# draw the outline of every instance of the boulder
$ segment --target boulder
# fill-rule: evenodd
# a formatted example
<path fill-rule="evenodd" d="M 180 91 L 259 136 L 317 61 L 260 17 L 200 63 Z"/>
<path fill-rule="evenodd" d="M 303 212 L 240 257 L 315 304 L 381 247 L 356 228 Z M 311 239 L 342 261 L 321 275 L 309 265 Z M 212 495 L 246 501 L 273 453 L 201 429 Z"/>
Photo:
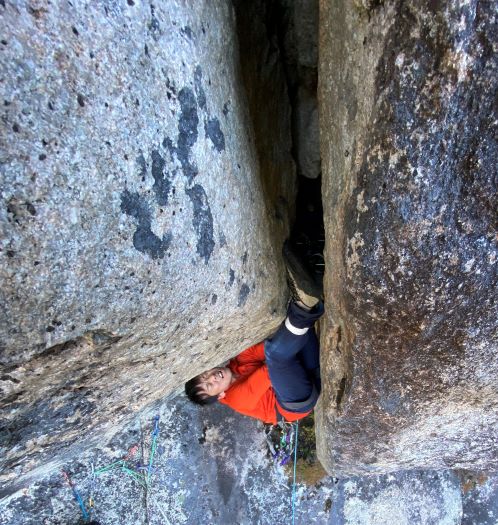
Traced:
<path fill-rule="evenodd" d="M 498 464 L 497 258 L 496 231 L 498 149 L 496 142 L 496 102 L 497 54 L 496 11 L 489 2 L 409 2 L 395 1 L 321 2 L 319 92 L 326 255 L 325 289 L 327 310 L 322 332 L 324 391 L 320 408 L 318 436 L 319 456 L 328 471 L 339 476 L 382 473 L 405 469 L 496 468 Z"/>
<path fill-rule="evenodd" d="M 194 7 L 171 2 L 56 3 L 16 1 L 0 3 L 3 26 L 1 46 L 1 141 L 2 171 L 0 219 L 0 303 L 1 479 L 5 494 L 45 473 L 99 441 L 104 442 L 141 408 L 182 388 L 183 382 L 205 369 L 218 364 L 271 333 L 283 317 L 286 290 L 279 248 L 289 229 L 289 212 L 277 188 L 269 199 L 261 182 L 251 120 L 240 73 L 234 10 L 229 2 L 197 1 Z M 292 194 L 295 174 L 289 169 L 282 185 Z"/>

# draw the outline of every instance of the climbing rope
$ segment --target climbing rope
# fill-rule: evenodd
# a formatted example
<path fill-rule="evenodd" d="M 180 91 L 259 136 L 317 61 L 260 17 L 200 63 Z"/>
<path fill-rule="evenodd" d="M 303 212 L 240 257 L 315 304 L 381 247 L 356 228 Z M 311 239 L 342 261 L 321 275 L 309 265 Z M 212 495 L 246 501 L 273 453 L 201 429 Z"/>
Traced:
<path fill-rule="evenodd" d="M 148 489 L 154 469 L 153 463 L 157 448 L 157 441 L 159 434 L 159 414 L 153 418 L 154 425 L 152 435 L 152 439 L 148 462 L 144 465 L 137 461 L 133 462 L 134 457 L 139 448 L 138 445 L 133 445 L 122 459 L 115 461 L 108 465 L 95 469 L 94 464 L 91 464 L 91 477 L 90 486 L 88 492 L 88 504 L 89 512 L 88 512 L 83 499 L 78 491 L 76 486 L 67 473 L 63 469 L 61 472 L 64 478 L 72 490 L 73 495 L 80 507 L 85 522 L 89 521 L 95 506 L 94 497 L 94 491 L 96 478 L 101 475 L 112 470 L 118 470 L 129 476 L 141 486 L 144 490 Z"/>
<path fill-rule="evenodd" d="M 119 468 L 121 472 L 126 474 L 131 477 L 145 489 L 150 483 L 150 479 L 154 468 L 153 463 L 157 447 L 157 441 L 159 433 L 159 414 L 153 418 L 154 426 L 152 434 L 152 440 L 148 463 L 144 465 L 137 461 L 133 466 L 132 462 L 133 458 L 138 450 L 138 445 L 133 445 L 128 451 L 125 457 L 110 464 L 94 471 L 94 474 L 97 476 L 109 471 Z"/>
<path fill-rule="evenodd" d="M 78 491 L 74 482 L 70 478 L 68 474 L 63 470 L 61 470 L 62 475 L 68 484 L 71 488 L 74 496 L 79 505 L 85 521 L 89 521 L 89 516 L 82 498 Z"/>
<path fill-rule="evenodd" d="M 152 435 L 152 442 L 150 455 L 149 460 L 149 464 L 147 472 L 147 478 L 146 483 L 149 484 L 153 461 L 157 446 L 157 440 L 159 432 L 159 417 L 158 415 L 154 417 L 154 429 Z"/>
<path fill-rule="evenodd" d="M 296 478 L 296 471 L 297 457 L 298 435 L 298 421 L 296 421 L 295 426 L 295 432 L 294 455 L 293 475 L 292 496 L 292 525 L 294 525 L 295 521 L 295 500 Z"/>
<path fill-rule="evenodd" d="M 89 520 L 91 520 L 93 511 L 94 509 L 94 491 L 96 479 L 95 472 L 95 468 L 93 462 L 91 464 L 91 481 L 90 485 L 88 501 L 89 511 Z"/>

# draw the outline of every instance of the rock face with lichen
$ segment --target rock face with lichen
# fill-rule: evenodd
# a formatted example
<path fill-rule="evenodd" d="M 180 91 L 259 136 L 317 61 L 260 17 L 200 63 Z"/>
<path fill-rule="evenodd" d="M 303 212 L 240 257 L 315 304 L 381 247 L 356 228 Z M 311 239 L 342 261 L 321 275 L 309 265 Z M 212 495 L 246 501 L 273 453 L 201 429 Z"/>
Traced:
<path fill-rule="evenodd" d="M 230 2 L 196 2 L 195 8 L 170 1 L 152 4 L 135 2 L 54 4 L 18 1 L 0 3 L 2 31 L 0 74 L 2 183 L 0 214 L 0 299 L 1 477 L 6 493 L 53 468 L 60 462 L 112 434 L 138 409 L 180 388 L 184 381 L 207 367 L 215 365 L 268 335 L 280 322 L 285 304 L 285 283 L 279 248 L 289 228 L 289 205 L 294 185 L 292 170 L 286 169 L 288 195 L 263 192 L 251 123 L 241 79 L 234 13 Z"/>
<path fill-rule="evenodd" d="M 198 1 L 191 7 L 177 2 L 57 3 L 0 0 L 1 191 L 0 198 L 0 497 L 12 493 L 108 439 L 149 404 L 179 391 L 185 380 L 269 335 L 282 319 L 287 294 L 279 251 L 294 215 L 296 174 L 323 182 L 323 206 L 327 241 L 325 287 L 327 313 L 321 325 L 323 392 L 317 418 L 320 457 L 329 472 L 339 476 L 381 473 L 410 469 L 497 468 L 498 420 L 496 189 L 497 185 L 496 102 L 497 36 L 495 10 L 486 2 L 320 1 L 318 49 L 313 36 L 317 13 L 306 1 Z M 226 508 L 239 508 L 238 498 L 231 499 L 234 471 L 225 477 L 214 470 Z M 316 58 L 319 54 L 319 98 L 322 165 L 317 150 Z M 357 486 L 345 484 L 343 499 Z"/>
<path fill-rule="evenodd" d="M 325 289 L 328 309 L 322 332 L 324 383 L 318 434 L 321 459 L 328 470 L 342 476 L 388 472 L 413 468 L 496 468 L 498 455 L 497 260 L 496 232 L 498 148 L 496 142 L 497 121 L 496 104 L 497 52 L 496 11 L 490 2 L 395 2 L 321 2 L 320 33 L 320 87 L 324 219 L 327 233 Z"/>

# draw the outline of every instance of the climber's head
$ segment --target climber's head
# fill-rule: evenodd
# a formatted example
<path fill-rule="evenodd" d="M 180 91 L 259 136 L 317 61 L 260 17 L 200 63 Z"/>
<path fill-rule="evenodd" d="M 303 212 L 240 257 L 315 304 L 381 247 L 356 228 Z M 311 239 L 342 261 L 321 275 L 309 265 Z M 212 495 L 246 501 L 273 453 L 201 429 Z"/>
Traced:
<path fill-rule="evenodd" d="M 205 405 L 213 403 L 225 397 L 225 391 L 230 387 L 234 380 L 233 372 L 227 367 L 216 367 L 201 374 L 188 381 L 185 385 L 185 391 L 189 399 L 193 402 L 200 405 Z"/>

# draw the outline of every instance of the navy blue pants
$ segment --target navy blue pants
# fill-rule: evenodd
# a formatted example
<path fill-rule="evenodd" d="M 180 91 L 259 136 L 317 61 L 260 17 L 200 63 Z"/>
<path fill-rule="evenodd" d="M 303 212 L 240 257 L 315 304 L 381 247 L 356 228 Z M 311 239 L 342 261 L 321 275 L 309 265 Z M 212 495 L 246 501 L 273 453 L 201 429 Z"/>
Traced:
<path fill-rule="evenodd" d="M 316 402 L 321 388 L 320 377 L 319 344 L 313 326 L 315 322 L 324 312 L 323 303 L 320 303 L 309 312 L 300 308 L 294 303 L 290 303 L 286 320 L 272 337 L 265 341 L 265 355 L 271 381 L 278 402 L 286 410 L 293 412 L 306 412 L 312 409 Z"/>

